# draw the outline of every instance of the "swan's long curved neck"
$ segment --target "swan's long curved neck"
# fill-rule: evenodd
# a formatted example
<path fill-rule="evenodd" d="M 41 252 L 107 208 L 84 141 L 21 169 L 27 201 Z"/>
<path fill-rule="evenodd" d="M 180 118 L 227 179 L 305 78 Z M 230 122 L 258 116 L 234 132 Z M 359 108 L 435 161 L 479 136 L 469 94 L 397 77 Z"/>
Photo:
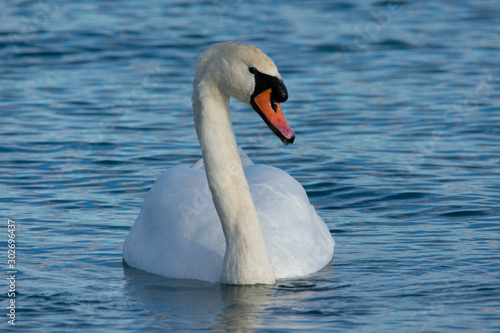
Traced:
<path fill-rule="evenodd" d="M 234 284 L 255 284 L 259 283 L 270 284 L 275 283 L 274 272 L 267 250 L 260 224 L 243 170 L 230 118 L 229 105 L 229 96 L 222 92 L 215 83 L 205 78 L 196 78 L 194 83 L 193 102 L 193 107 L 196 129 L 202 149 L 207 178 L 215 206 L 221 222 L 226 242 L 226 249 L 221 276 L 221 283 Z"/>

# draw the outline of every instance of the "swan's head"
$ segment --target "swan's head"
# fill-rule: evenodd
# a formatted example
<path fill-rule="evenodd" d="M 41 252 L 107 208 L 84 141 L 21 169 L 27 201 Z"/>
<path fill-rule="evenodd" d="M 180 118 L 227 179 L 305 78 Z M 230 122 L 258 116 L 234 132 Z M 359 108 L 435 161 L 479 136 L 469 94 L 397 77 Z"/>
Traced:
<path fill-rule="evenodd" d="M 252 107 L 262 118 L 270 128 L 282 141 L 286 145 L 294 142 L 295 134 L 288 124 L 282 112 L 280 104 L 286 101 L 288 97 L 288 92 L 274 63 L 266 54 L 256 47 L 249 44 L 230 42 L 215 44 L 202 55 L 197 72 L 197 76 L 208 74 L 217 79 L 220 90 L 238 100 Z"/>

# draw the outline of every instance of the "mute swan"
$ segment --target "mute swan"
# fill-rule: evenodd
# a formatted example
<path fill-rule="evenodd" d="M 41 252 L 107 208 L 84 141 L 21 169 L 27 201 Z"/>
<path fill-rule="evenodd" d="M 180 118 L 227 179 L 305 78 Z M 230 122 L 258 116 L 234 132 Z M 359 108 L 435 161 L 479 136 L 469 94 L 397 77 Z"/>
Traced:
<path fill-rule="evenodd" d="M 196 131 L 202 150 L 203 160 L 190 167 L 183 165 L 176 166 L 160 175 L 145 199 L 138 217 L 125 241 L 123 251 L 124 261 L 130 266 L 167 277 L 195 279 L 230 284 L 274 284 L 276 279 L 308 275 L 321 269 L 332 259 L 335 244 L 326 225 L 312 207 L 302 186 L 286 172 L 270 166 L 253 164 L 243 151 L 238 149 L 229 114 L 229 100 L 231 96 L 253 108 L 285 145 L 294 141 L 295 134 L 285 120 L 279 103 L 287 101 L 288 93 L 274 62 L 257 47 L 248 44 L 229 42 L 212 45 L 200 58 L 193 85 L 192 99 Z"/>

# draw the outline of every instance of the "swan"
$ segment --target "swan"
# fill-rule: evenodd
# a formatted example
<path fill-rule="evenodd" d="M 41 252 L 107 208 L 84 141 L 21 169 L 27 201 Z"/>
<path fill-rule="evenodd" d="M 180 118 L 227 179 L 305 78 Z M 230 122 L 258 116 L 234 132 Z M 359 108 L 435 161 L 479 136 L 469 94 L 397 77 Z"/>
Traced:
<path fill-rule="evenodd" d="M 230 118 L 229 101 L 232 97 L 252 107 L 285 145 L 294 142 L 295 134 L 283 116 L 280 104 L 288 99 L 287 90 L 273 61 L 254 45 L 232 42 L 214 44 L 200 56 L 193 84 L 192 104 L 196 131 L 201 146 L 203 158 L 192 166 L 177 165 L 161 174 L 146 197 L 140 212 L 125 241 L 123 249 L 124 262 L 128 265 L 148 272 L 168 277 L 193 279 L 237 285 L 274 284 L 277 279 L 304 276 L 318 271 L 332 260 L 335 243 L 326 225 L 312 206 L 303 187 L 292 177 L 280 169 L 265 165 L 255 165 L 237 145 Z"/>

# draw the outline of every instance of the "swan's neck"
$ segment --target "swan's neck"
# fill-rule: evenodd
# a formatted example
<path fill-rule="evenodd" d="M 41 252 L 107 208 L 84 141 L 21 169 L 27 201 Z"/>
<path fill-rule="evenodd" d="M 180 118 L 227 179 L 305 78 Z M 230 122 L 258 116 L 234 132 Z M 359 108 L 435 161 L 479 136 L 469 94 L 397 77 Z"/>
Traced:
<path fill-rule="evenodd" d="M 238 152 L 229 112 L 229 96 L 220 91 L 214 83 L 207 80 L 195 80 L 193 96 L 193 106 L 196 129 L 202 150 L 208 183 L 212 194 L 214 203 L 221 222 L 226 242 L 226 248 L 221 277 L 221 283 L 234 284 L 255 284 L 259 283 L 270 284 L 275 283 L 274 272 L 268 253 L 259 221 L 249 189 Z"/>

